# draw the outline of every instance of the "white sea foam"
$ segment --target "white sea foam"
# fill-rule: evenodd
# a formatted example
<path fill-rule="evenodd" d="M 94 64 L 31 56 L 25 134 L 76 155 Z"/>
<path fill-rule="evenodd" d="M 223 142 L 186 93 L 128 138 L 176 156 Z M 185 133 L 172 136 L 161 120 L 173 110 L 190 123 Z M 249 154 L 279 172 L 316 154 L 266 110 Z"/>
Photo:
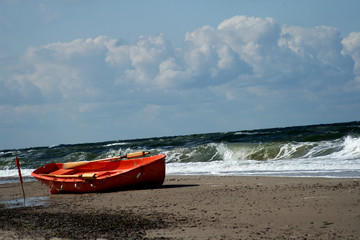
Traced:
<path fill-rule="evenodd" d="M 347 136 L 341 145 L 342 145 L 342 150 L 333 153 L 328 157 L 335 158 L 344 158 L 353 159 L 360 158 L 360 137 L 358 138 L 354 138 L 350 136 Z"/>
<path fill-rule="evenodd" d="M 113 143 L 104 145 L 104 147 L 108 147 L 119 146 L 126 145 L 126 143 L 125 142 L 121 142 L 119 143 Z"/>
<path fill-rule="evenodd" d="M 213 155 L 220 155 L 220 160 L 203 162 L 189 162 L 185 163 L 178 160 L 185 156 L 178 151 L 170 155 L 167 166 L 167 173 L 172 175 L 181 174 L 201 174 L 224 175 L 255 175 L 278 176 L 307 176 L 330 177 L 360 177 L 360 138 L 354 138 L 349 136 L 341 140 L 314 142 L 300 142 L 288 143 L 277 145 L 273 143 L 269 144 L 211 144 L 216 150 Z M 279 151 L 274 155 L 271 159 L 271 151 Z M 262 160 L 251 159 L 252 155 Z M 185 155 L 192 156 L 191 152 Z"/>
<path fill-rule="evenodd" d="M 172 175 L 184 174 L 217 175 L 237 175 L 241 176 L 244 175 L 273 176 L 314 176 L 321 177 L 319 176 L 338 177 L 360 177 L 360 159 L 350 161 L 350 160 L 334 162 L 330 160 L 326 162 L 322 160 L 312 159 L 292 159 L 290 160 L 273 160 L 264 162 L 264 161 L 247 160 L 243 161 L 216 161 L 205 163 L 194 162 L 190 163 L 169 163 L 166 168 L 167 174 Z"/>
<path fill-rule="evenodd" d="M 16 169 L 9 169 L 7 170 L 0 170 L 0 178 L 9 177 L 16 177 L 20 176 L 18 174 L 18 170 Z M 32 172 L 36 169 L 21 169 L 21 175 L 24 177 L 30 177 Z"/>

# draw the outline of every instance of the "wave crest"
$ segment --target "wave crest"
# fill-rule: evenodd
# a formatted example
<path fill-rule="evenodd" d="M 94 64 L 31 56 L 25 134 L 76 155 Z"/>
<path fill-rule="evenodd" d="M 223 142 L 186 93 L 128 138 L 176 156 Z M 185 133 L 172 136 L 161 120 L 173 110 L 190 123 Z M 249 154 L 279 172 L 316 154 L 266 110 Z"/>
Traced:
<path fill-rule="evenodd" d="M 230 161 L 253 160 L 259 161 L 274 160 L 284 160 L 304 158 L 334 158 L 349 159 L 360 158 L 360 137 L 345 136 L 347 137 L 330 141 L 312 142 L 280 142 L 258 143 L 209 143 L 191 147 L 180 147 L 169 150 L 166 151 L 167 159 L 168 163 L 183 162 L 181 163 L 192 162 Z"/>

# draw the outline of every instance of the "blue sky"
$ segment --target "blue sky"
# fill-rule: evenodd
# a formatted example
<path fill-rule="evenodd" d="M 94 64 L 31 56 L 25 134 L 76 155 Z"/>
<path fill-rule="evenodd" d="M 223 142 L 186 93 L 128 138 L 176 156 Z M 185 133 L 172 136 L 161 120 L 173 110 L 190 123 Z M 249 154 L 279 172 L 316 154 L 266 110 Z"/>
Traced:
<path fill-rule="evenodd" d="M 266 128 L 360 120 L 360 110 L 360 1 L 354 0 L 338 1 L 333 0 L 301 1 L 290 0 L 190 1 L 90 1 L 80 0 L 48 1 L 19 1 L 1 0 L 0 8 L 0 149 L 46 146 L 57 144 L 96 142 L 112 140 Z"/>

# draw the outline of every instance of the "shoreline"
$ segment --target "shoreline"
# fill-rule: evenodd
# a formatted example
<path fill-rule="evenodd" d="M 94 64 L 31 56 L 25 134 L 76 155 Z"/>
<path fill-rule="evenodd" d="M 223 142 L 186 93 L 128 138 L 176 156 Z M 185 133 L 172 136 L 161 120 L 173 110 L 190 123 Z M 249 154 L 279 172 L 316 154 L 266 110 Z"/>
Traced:
<path fill-rule="evenodd" d="M 23 199 L 20 183 L 5 183 L 0 185 L 0 225 L 0 239 L 49 239 L 53 238 L 70 239 L 94 239 L 98 238 L 109 239 L 157 239 L 161 238 L 174 239 L 334 239 L 357 239 L 360 235 L 360 178 L 328 178 L 235 176 L 167 175 L 163 187 L 156 189 L 132 189 L 102 193 L 70 194 L 50 194 L 48 188 L 39 182 L 24 182 L 24 186 L 26 198 L 43 198 L 44 204 L 40 206 L 27 207 L 5 208 L 3 201 Z"/>
<path fill-rule="evenodd" d="M 306 178 L 313 179 L 329 179 L 356 180 L 360 180 L 360 177 L 345 177 L 323 176 L 292 176 L 284 175 L 286 176 L 276 175 L 224 175 L 218 174 L 220 175 L 202 174 L 167 174 L 166 177 L 220 177 L 226 177 L 257 178 L 283 178 L 308 179 Z M 20 184 L 19 181 L 19 176 L 6 176 L 4 177 L 0 177 L 0 186 L 4 184 Z M 22 176 L 23 182 L 37 182 L 38 180 L 33 177 L 34 176 L 28 175 L 30 176 Z"/>

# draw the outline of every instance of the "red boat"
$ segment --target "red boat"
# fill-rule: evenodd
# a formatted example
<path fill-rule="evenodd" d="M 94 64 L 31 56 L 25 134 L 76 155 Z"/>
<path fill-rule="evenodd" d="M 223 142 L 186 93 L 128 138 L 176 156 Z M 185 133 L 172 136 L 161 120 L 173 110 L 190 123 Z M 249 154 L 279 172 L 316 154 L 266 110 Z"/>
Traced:
<path fill-rule="evenodd" d="M 53 163 L 47 164 L 33 171 L 31 175 L 46 185 L 50 188 L 50 193 L 71 192 L 77 193 L 98 192 L 105 191 L 132 186 L 143 186 L 153 188 L 160 187 L 163 183 L 165 176 L 165 155 L 163 154 L 154 156 L 139 158 L 128 159 L 119 161 L 119 159 L 137 157 L 146 155 L 148 152 L 129 153 L 125 156 L 88 161 L 61 163 Z"/>

